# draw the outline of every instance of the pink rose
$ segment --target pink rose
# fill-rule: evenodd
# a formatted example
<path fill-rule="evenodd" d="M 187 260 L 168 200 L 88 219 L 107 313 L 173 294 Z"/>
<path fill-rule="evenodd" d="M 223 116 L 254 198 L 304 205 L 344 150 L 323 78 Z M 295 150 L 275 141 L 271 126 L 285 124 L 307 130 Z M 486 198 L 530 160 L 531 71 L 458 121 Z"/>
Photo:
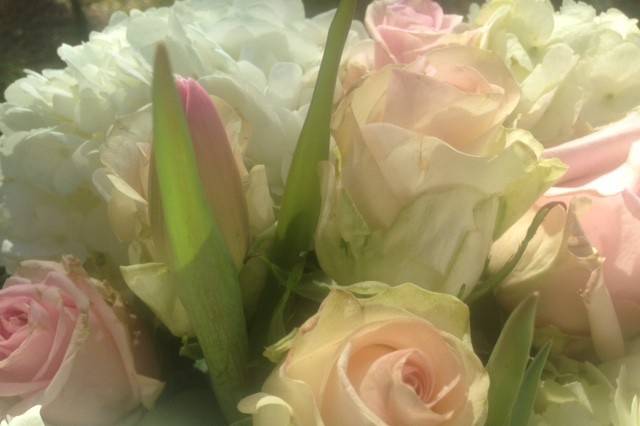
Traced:
<path fill-rule="evenodd" d="M 106 303 L 99 292 L 100 283 L 87 275 L 77 260 L 66 257 L 62 263 L 35 261 L 24 262 L 0 291 L 0 419 L 6 415 L 18 415 L 35 405 L 42 405 L 42 417 L 47 422 L 69 426 L 110 425 L 136 410 L 142 404 L 149 406 L 158 395 L 162 387 L 162 383 L 137 373 L 133 352 L 140 353 L 149 349 L 135 344 L 126 325 L 117 315 L 113 307 Z M 148 367 L 152 364 L 148 359 L 143 366 Z"/>
<path fill-rule="evenodd" d="M 463 20 L 463 16 L 446 14 L 437 2 L 430 0 L 377 0 L 370 4 L 366 12 L 365 23 L 372 38 L 376 41 L 375 62 L 378 67 L 388 63 L 410 63 L 427 50 L 437 46 L 450 43 L 454 40 L 450 35 Z"/>
<path fill-rule="evenodd" d="M 551 325 L 570 335 L 590 336 L 601 359 L 620 355 L 623 350 L 623 336 L 632 336 L 640 333 L 640 115 L 634 113 L 621 121 L 607 126 L 592 134 L 547 150 L 545 156 L 561 158 L 570 168 L 565 177 L 540 200 L 537 207 L 551 201 L 560 201 L 569 206 L 568 210 L 558 207 L 549 214 L 514 272 L 502 286 L 499 296 L 508 306 L 512 306 L 530 291 L 539 290 L 541 295 L 538 320 L 540 325 Z M 533 215 L 533 211 L 503 237 L 492 250 L 493 264 L 502 264 L 526 230 Z"/>

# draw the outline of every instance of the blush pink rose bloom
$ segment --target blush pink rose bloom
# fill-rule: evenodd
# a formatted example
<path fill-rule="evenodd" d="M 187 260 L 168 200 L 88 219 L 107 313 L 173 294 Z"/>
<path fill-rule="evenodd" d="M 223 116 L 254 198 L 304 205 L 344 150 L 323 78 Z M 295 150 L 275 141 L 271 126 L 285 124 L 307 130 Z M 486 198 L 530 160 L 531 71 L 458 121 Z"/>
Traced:
<path fill-rule="evenodd" d="M 488 375 L 473 351 L 469 336 L 468 310 L 466 305 L 453 296 L 429 292 L 411 284 L 388 288 L 381 283 L 358 283 L 366 288 L 381 287 L 381 291 L 373 297 L 360 299 L 345 290 L 335 290 L 325 299 L 318 313 L 307 321 L 295 335 L 275 346 L 290 348 L 286 357 L 264 384 L 263 392 L 244 399 L 238 406 L 242 412 L 253 414 L 253 426 L 290 425 L 319 426 L 437 426 L 479 426 L 485 423 L 487 408 Z"/>
<path fill-rule="evenodd" d="M 620 356 L 624 349 L 624 337 L 636 336 L 640 331 L 640 115 L 633 113 L 623 120 L 607 126 L 589 135 L 546 150 L 545 155 L 559 158 L 569 166 L 568 174 L 538 201 L 536 208 L 552 201 L 563 202 L 567 207 L 556 207 L 550 212 L 514 271 L 501 287 L 498 297 L 511 308 L 531 291 L 539 291 L 541 296 L 538 308 L 538 325 L 552 326 L 569 335 L 588 337 L 592 340 L 597 354 L 604 359 Z M 535 212 L 533 210 L 509 231 L 492 249 L 492 264 L 497 267 L 505 262 L 523 236 Z"/>
<path fill-rule="evenodd" d="M 389 64 L 409 64 L 423 57 L 425 53 L 435 48 L 450 45 L 466 45 L 481 48 L 483 35 L 482 29 L 470 29 L 463 22 L 463 16 L 452 14 L 445 14 L 440 4 L 432 0 L 376 0 L 368 5 L 365 17 L 365 24 L 371 38 L 351 46 L 346 53 L 347 59 L 342 70 L 340 81 L 343 89 L 347 92 L 356 85 L 364 76 Z"/>
<path fill-rule="evenodd" d="M 151 367 L 153 359 L 147 357 L 150 349 L 134 342 L 132 333 L 117 313 L 117 305 L 111 306 L 101 296 L 99 282 L 89 277 L 76 259 L 66 258 L 61 263 L 34 261 L 23 262 L 14 275 L 8 279 L 0 293 L 0 417 L 19 415 L 35 405 L 42 405 L 42 418 L 48 423 L 67 426 L 110 425 L 132 413 L 142 405 L 149 407 L 161 392 L 162 382 L 140 374 L 136 367 L 136 363 L 145 368 Z"/>
<path fill-rule="evenodd" d="M 390 63 L 410 63 L 423 53 L 433 47 L 447 43 L 447 37 L 463 20 L 463 16 L 451 14 L 445 14 L 439 3 L 431 0 L 377 0 L 369 5 L 366 12 L 365 21 L 366 26 L 372 38 L 376 41 L 375 60 L 378 66 Z"/>

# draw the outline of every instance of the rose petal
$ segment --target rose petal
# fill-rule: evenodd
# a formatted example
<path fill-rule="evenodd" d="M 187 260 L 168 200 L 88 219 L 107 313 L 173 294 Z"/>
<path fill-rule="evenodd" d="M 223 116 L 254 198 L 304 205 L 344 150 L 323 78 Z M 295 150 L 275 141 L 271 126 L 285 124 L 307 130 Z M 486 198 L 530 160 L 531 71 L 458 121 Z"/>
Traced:
<path fill-rule="evenodd" d="M 604 127 L 586 136 L 545 150 L 544 155 L 548 158 L 558 158 L 570 166 L 569 170 L 557 185 L 572 186 L 571 182 L 594 178 L 623 164 L 627 158 L 631 145 L 640 139 L 640 114 L 632 113 L 623 120 Z"/>
<path fill-rule="evenodd" d="M 624 340 L 618 319 L 611 298 L 603 280 L 602 270 L 599 268 L 592 273 L 583 296 L 584 302 L 588 313 L 591 336 L 596 352 L 601 360 L 605 361 L 618 358 L 624 355 Z"/>

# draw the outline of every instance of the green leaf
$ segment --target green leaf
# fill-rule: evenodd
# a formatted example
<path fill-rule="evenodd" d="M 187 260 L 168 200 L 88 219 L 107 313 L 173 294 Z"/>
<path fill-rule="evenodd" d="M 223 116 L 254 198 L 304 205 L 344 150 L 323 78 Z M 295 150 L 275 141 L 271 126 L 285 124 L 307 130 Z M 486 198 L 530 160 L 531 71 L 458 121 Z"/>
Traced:
<path fill-rule="evenodd" d="M 489 409 L 487 425 L 496 426 L 506 426 L 510 424 L 511 415 L 520 390 L 528 360 L 533 336 L 535 316 L 538 297 L 537 293 L 530 296 L 518 305 L 506 322 L 488 362 L 487 367 L 491 382 L 489 390 Z"/>
<path fill-rule="evenodd" d="M 306 119 L 301 132 L 289 171 L 276 231 L 276 242 L 274 250 L 274 259 L 280 266 L 289 267 L 296 263 L 300 253 L 310 249 L 318 220 L 321 201 L 319 163 L 328 159 L 330 135 L 330 122 L 333 106 L 333 98 L 340 61 L 355 9 L 356 0 L 342 0 L 329 29 L 327 41 L 319 71 L 318 77 Z"/>
<path fill-rule="evenodd" d="M 494 274 L 486 281 L 477 286 L 473 292 L 469 294 L 465 301 L 469 306 L 498 287 L 514 269 L 522 257 L 528 245 L 533 238 L 546 217 L 553 208 L 559 205 L 565 205 L 561 202 L 550 202 L 541 207 L 536 214 L 527 230 L 525 237 L 519 246 L 516 252 L 506 264 L 495 274 Z"/>
<path fill-rule="evenodd" d="M 214 391 L 227 420 L 231 421 L 239 417 L 235 404 L 243 395 L 248 344 L 238 275 L 221 233 L 207 204 L 199 177 L 195 156 L 181 102 L 175 86 L 166 48 L 160 44 L 156 53 L 153 81 L 153 130 L 154 138 L 153 155 L 169 251 L 169 266 L 178 285 L 178 295 L 186 309 L 207 362 Z"/>
<path fill-rule="evenodd" d="M 293 345 L 294 340 L 297 335 L 299 330 L 298 328 L 294 328 L 285 336 L 275 343 L 267 347 L 263 353 L 263 356 L 274 364 L 277 364 L 283 360 Z"/>
<path fill-rule="evenodd" d="M 527 425 L 531 416 L 542 373 L 547 361 L 551 348 L 551 344 L 547 343 L 537 354 L 527 369 L 525 374 L 524 379 L 512 412 L 511 421 L 511 426 L 516 426 Z"/>
<path fill-rule="evenodd" d="M 181 340 L 182 340 L 182 344 L 179 351 L 179 355 L 183 357 L 188 358 L 195 361 L 203 358 L 202 348 L 197 340 L 191 337 L 183 336 Z"/>
<path fill-rule="evenodd" d="M 287 335 L 287 322 L 285 317 L 288 305 L 293 292 L 300 282 L 304 269 L 304 263 L 299 263 L 294 266 L 292 271 L 287 278 L 285 285 L 286 289 L 284 293 L 281 297 L 273 313 L 270 323 L 268 334 L 268 342 L 275 342 L 279 340 L 284 336 Z"/>

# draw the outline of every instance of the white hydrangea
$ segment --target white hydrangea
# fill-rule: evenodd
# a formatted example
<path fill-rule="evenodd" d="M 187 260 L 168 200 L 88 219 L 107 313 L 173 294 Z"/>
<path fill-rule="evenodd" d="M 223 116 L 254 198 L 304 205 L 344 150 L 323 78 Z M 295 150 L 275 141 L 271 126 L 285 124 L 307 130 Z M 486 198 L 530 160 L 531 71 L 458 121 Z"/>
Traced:
<path fill-rule="evenodd" d="M 613 387 L 605 375 L 595 366 L 587 362 L 583 363 L 564 358 L 552 359 L 547 365 L 543 379 L 540 383 L 536 398 L 536 403 L 531 417 L 528 426 L 610 426 L 609 408 L 613 402 Z"/>
<path fill-rule="evenodd" d="M 537 392 L 535 407 L 528 426 L 636 426 L 640 424 L 640 340 L 636 339 L 626 342 L 626 356 L 596 366 L 588 362 L 582 362 L 559 356 L 553 356 L 547 364 Z"/>
<path fill-rule="evenodd" d="M 88 42 L 78 46 L 62 45 L 57 52 L 66 65 L 64 69 L 33 72 L 12 84 L 5 92 L 6 103 L 0 105 L 0 180 L 0 262 L 10 270 L 22 259 L 56 257 L 67 252 L 92 262 L 93 266 L 123 264 L 127 259 L 126 245 L 118 241 L 108 223 L 106 201 L 94 184 L 94 173 L 101 168 L 101 153 L 106 136 L 114 124 L 149 104 L 153 54 L 158 41 L 167 45 L 176 74 L 197 79 L 211 94 L 225 100 L 253 129 L 245 151 L 245 162 L 248 167 L 265 164 L 272 193 L 276 196 L 281 193 L 290 160 L 312 92 L 332 13 L 305 20 L 301 0 L 187 0 L 170 7 L 114 14 L 106 30 L 92 33 Z M 349 39 L 359 39 L 364 32 L 356 27 Z"/>
<path fill-rule="evenodd" d="M 486 31 L 485 46 L 501 55 L 521 84 L 522 99 L 511 120 L 518 126 L 531 131 L 535 137 L 549 147 L 591 132 L 595 128 L 619 119 L 640 103 L 640 80 L 636 77 L 640 71 L 640 31 L 635 20 L 614 9 L 598 14 L 592 6 L 572 0 L 565 0 L 557 13 L 549 0 L 489 0 L 482 7 L 474 6 L 471 11 L 471 20 Z"/>

